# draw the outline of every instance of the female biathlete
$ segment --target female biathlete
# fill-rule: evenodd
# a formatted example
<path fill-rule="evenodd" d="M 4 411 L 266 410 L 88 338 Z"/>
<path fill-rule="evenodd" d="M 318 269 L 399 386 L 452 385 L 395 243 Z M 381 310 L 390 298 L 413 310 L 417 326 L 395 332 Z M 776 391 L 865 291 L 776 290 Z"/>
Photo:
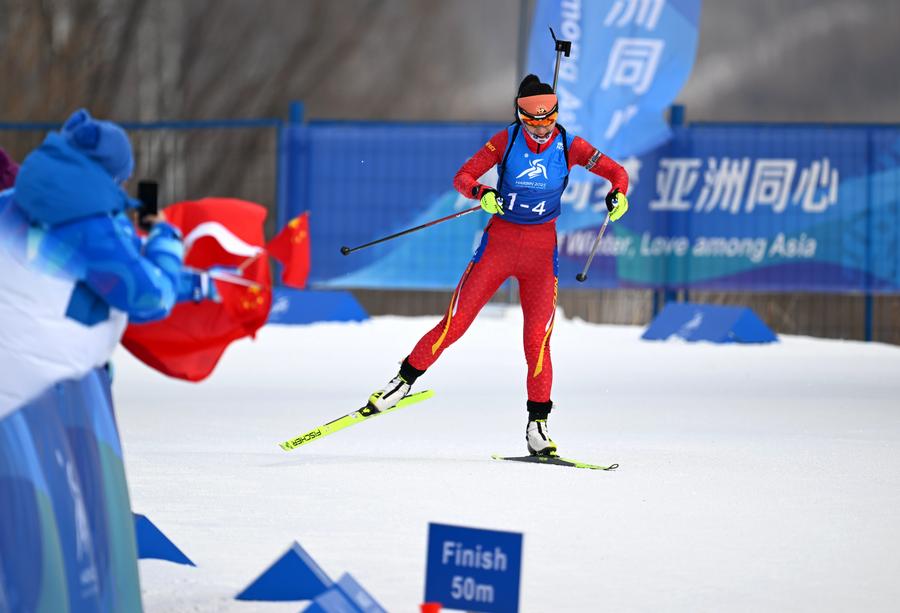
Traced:
<path fill-rule="evenodd" d="M 560 213 L 560 201 L 572 166 L 579 165 L 609 180 L 613 186 L 605 198 L 612 222 L 618 219 L 628 210 L 627 191 L 629 178 L 622 166 L 600 152 L 582 138 L 567 133 L 563 126 L 557 124 L 558 100 L 551 86 L 542 82 L 534 75 L 527 75 L 520 84 L 515 104 L 517 121 L 493 137 L 456 172 L 454 187 L 466 197 L 479 200 L 483 209 L 492 215 L 484 231 L 480 244 L 453 293 L 448 310 L 440 323 L 422 337 L 402 363 L 398 374 L 368 399 L 368 406 L 373 413 L 393 407 L 445 350 L 462 336 L 481 309 L 506 279 L 513 276 L 518 280 L 524 321 L 524 350 L 527 363 L 527 412 L 526 442 L 529 453 L 535 455 L 555 455 L 557 447 L 548 435 L 547 421 L 551 408 L 552 367 L 549 346 L 556 309 L 558 285 L 557 240 L 555 222 Z M 477 179 L 497 164 L 499 176 L 496 189 L 479 183 Z"/>

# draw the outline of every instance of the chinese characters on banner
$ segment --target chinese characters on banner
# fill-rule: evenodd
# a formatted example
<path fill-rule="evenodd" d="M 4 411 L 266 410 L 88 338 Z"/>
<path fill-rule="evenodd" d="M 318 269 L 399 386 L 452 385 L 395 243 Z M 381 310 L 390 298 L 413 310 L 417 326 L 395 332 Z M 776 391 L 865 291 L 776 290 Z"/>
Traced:
<path fill-rule="evenodd" d="M 704 160 L 697 158 L 664 158 L 660 160 L 656 178 L 656 197 L 648 202 L 650 211 L 693 211 L 697 213 L 709 213 L 719 210 L 735 214 L 742 212 L 751 213 L 758 207 L 770 207 L 773 213 L 783 213 L 789 204 L 798 205 L 804 213 L 821 213 L 837 203 L 839 180 L 838 168 L 833 168 L 828 157 L 812 161 L 808 166 L 798 169 L 797 159 L 744 158 L 738 159 L 709 157 L 703 170 Z M 695 187 L 700 184 L 699 193 L 695 193 Z"/>
<path fill-rule="evenodd" d="M 557 86 L 560 108 L 560 123 L 573 133 L 582 136 L 606 154 L 622 159 L 644 153 L 666 141 L 671 134 L 663 114 L 686 81 L 692 67 L 696 50 L 700 0 L 619 0 L 611 1 L 561 0 L 538 0 L 535 9 L 528 55 L 528 71 L 536 74 L 546 82 L 551 82 L 556 58 L 548 27 L 552 27 L 559 37 L 572 42 L 572 54 L 561 62 Z"/>

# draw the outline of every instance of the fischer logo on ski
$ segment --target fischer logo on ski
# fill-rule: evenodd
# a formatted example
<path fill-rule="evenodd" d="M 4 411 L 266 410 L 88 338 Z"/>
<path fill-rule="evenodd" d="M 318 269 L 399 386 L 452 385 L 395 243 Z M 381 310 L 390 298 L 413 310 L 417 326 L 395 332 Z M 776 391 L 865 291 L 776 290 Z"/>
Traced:
<path fill-rule="evenodd" d="M 322 435 L 320 428 L 316 430 L 305 435 L 297 438 L 292 441 L 292 446 L 298 446 L 306 442 L 308 442 Z"/>

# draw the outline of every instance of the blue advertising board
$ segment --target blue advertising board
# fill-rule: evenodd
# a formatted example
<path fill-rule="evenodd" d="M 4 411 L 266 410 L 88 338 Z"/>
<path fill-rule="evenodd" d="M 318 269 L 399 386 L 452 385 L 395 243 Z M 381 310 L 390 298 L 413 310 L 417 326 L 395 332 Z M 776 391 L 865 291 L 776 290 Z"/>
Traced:
<path fill-rule="evenodd" d="M 629 213 L 608 227 L 584 284 L 575 282 L 606 214 L 604 199 L 610 184 L 580 168 L 573 168 L 557 222 L 560 289 L 662 288 L 770 292 L 794 291 L 900 293 L 900 129 L 888 126 L 851 126 L 696 124 L 674 128 L 672 140 L 642 155 L 621 160 L 629 175 Z M 303 199 L 311 209 L 312 259 L 311 286 L 322 289 L 451 289 L 456 286 L 478 244 L 489 215 L 480 211 L 344 256 L 339 252 L 342 245 L 354 246 L 467 209 L 475 204 L 452 189 L 454 172 L 504 124 L 396 124 L 355 125 L 311 124 L 294 136 L 309 139 L 306 146 L 312 156 Z M 496 169 L 480 179 L 489 186 L 496 181 Z"/>
<path fill-rule="evenodd" d="M 595 280 L 611 287 L 672 287 L 732 291 L 858 291 L 884 283 L 867 275 L 865 222 L 870 203 L 867 187 L 867 133 L 852 127 L 698 125 L 676 129 L 673 142 L 643 159 L 638 171 L 632 172 L 629 198 L 636 206 L 611 229 L 617 248 L 615 255 L 600 264 L 610 267 Z M 576 226 L 580 223 L 571 215 L 564 223 Z"/>
<path fill-rule="evenodd" d="M 425 602 L 440 602 L 442 608 L 476 612 L 514 613 L 518 611 L 522 552 L 522 534 L 431 523 L 429 529 L 425 590 Z"/>

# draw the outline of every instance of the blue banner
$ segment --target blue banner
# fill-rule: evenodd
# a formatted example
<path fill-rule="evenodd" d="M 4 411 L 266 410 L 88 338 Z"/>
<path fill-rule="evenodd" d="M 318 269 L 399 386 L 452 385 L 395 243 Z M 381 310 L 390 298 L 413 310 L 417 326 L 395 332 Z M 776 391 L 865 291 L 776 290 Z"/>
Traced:
<path fill-rule="evenodd" d="M 604 262 L 606 269 L 594 279 L 606 287 L 677 287 L 732 291 L 865 291 L 900 287 L 896 271 L 879 274 L 873 258 L 886 257 L 895 262 L 889 244 L 877 240 L 871 229 L 872 215 L 886 215 L 895 208 L 896 194 L 879 198 L 869 190 L 873 177 L 867 165 L 868 135 L 865 129 L 797 126 L 700 126 L 678 129 L 671 145 L 645 157 L 630 199 L 636 206 L 611 229 L 617 249 Z M 581 254 L 563 245 L 563 256 L 581 263 Z M 567 216 L 568 228 L 580 227 L 575 215 Z"/>
<path fill-rule="evenodd" d="M 580 168 L 573 168 L 558 222 L 560 288 L 688 288 L 727 291 L 899 292 L 900 280 L 900 127 L 872 126 L 696 124 L 675 128 L 670 142 L 624 162 L 630 178 L 630 211 L 607 229 L 584 284 L 575 282 L 606 214 L 604 198 L 609 185 Z M 288 144 L 304 150 L 304 176 L 290 202 L 309 203 L 312 253 L 311 284 L 319 288 L 453 289 L 477 246 L 489 215 L 479 211 L 343 256 L 340 246 L 356 246 L 475 206 L 451 187 L 454 174 L 503 124 L 341 124 L 311 124 L 297 131 Z M 481 181 L 493 185 L 497 173 L 492 169 Z"/>
<path fill-rule="evenodd" d="M 289 181 L 287 220 L 307 208 L 310 212 L 311 259 L 310 286 L 317 288 L 355 288 L 378 287 L 440 289 L 454 286 L 471 256 L 489 215 L 479 212 L 344 256 L 340 251 L 341 246 L 353 247 L 478 204 L 459 195 L 451 185 L 457 169 L 504 125 L 495 123 L 473 124 L 426 123 L 421 124 L 326 122 L 286 129 L 283 144 L 288 156 L 297 160 L 284 174 L 297 173 L 303 180 Z M 496 182 L 496 172 L 484 181 Z"/>
<path fill-rule="evenodd" d="M 663 114 L 689 77 L 696 53 L 701 2 L 697 0 L 614 0 L 596 1 L 566 0 L 537 0 L 528 51 L 528 71 L 538 75 L 544 82 L 552 83 L 556 59 L 556 51 L 548 27 L 552 27 L 557 37 L 573 42 L 570 57 L 561 59 L 557 87 L 560 110 L 560 123 L 573 133 L 581 136 L 601 151 L 617 159 L 645 153 L 669 139 L 670 131 Z"/>

